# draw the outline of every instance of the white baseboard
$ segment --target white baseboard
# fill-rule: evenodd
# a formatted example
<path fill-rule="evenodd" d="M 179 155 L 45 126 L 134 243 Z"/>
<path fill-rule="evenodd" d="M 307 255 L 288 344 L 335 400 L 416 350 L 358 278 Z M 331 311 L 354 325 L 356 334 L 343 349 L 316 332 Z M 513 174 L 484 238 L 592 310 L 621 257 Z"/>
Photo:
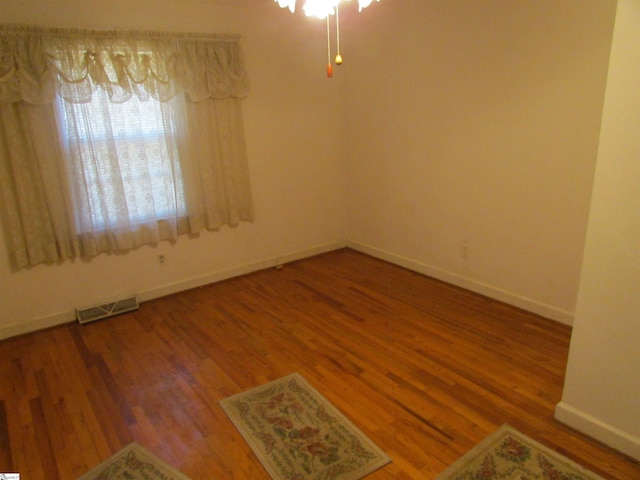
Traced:
<path fill-rule="evenodd" d="M 336 250 L 346 247 L 346 242 L 337 241 L 313 247 L 306 249 L 281 255 L 215 272 L 155 288 L 138 294 L 139 301 L 146 301 L 202 286 L 265 269 Z"/>
<path fill-rule="evenodd" d="M 623 431 L 596 418 L 562 401 L 556 405 L 555 414 L 555 419 L 560 422 L 597 440 L 602 442 L 618 451 L 635 459 L 640 461 L 640 438 Z"/>
<path fill-rule="evenodd" d="M 433 267 L 405 257 L 357 242 L 348 241 L 347 246 L 353 249 L 411 270 L 466 289 L 539 315 L 546 318 L 571 326 L 573 322 L 573 312 L 568 311 L 542 303 L 490 285 Z"/>
<path fill-rule="evenodd" d="M 236 266 L 225 270 L 216 271 L 201 276 L 189 278 L 136 293 L 138 300 L 142 302 L 231 278 L 309 257 L 336 250 L 346 247 L 346 241 L 338 241 L 316 246 L 306 249 L 268 258 L 254 262 Z M 19 323 L 14 325 L 0 327 L 0 340 L 72 322 L 76 320 L 75 308 L 70 310 Z M 98 299 L 97 303 L 101 303 L 102 299 Z"/>
<path fill-rule="evenodd" d="M 419 262 L 357 242 L 337 241 L 249 263 L 164 285 L 136 293 L 140 302 L 146 301 L 253 272 L 278 265 L 347 247 L 409 269 L 518 307 L 556 321 L 569 325 L 573 323 L 573 313 L 537 302 L 491 286 L 465 278 Z M 75 322 L 75 308 L 71 310 L 0 328 L 0 340 L 66 323 Z"/>
<path fill-rule="evenodd" d="M 27 333 L 44 329 L 71 322 L 75 320 L 75 310 L 68 312 L 62 312 L 31 320 L 18 324 L 0 327 L 0 340 L 2 340 Z"/>

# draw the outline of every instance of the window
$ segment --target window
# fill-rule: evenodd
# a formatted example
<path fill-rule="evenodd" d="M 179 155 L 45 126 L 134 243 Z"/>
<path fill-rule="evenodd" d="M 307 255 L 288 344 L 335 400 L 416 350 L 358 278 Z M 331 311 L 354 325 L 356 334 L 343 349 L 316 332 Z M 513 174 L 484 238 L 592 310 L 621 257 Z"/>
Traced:
<path fill-rule="evenodd" d="M 13 269 L 79 257 L 88 258 L 104 252 L 120 252 L 164 240 L 176 240 L 180 234 L 195 234 L 254 219 L 240 101 L 248 95 L 248 82 L 238 36 L 69 30 L 0 26 L 0 216 Z"/>
<path fill-rule="evenodd" d="M 186 209 L 182 175 L 176 141 L 177 137 L 174 102 L 161 103 L 151 98 L 141 102 L 135 95 L 123 103 L 110 102 L 105 91 L 97 90 L 89 103 L 70 103 L 58 97 L 56 104 L 59 113 L 61 137 L 70 174 L 74 183 L 86 185 L 76 202 L 75 209 L 84 212 L 76 217 L 76 226 L 81 233 L 97 230 L 106 230 L 109 226 L 118 225 L 121 215 L 125 215 L 132 228 L 158 220 L 166 220 L 172 217 L 186 216 Z M 90 225 L 83 224 L 83 219 L 90 219 Z"/>

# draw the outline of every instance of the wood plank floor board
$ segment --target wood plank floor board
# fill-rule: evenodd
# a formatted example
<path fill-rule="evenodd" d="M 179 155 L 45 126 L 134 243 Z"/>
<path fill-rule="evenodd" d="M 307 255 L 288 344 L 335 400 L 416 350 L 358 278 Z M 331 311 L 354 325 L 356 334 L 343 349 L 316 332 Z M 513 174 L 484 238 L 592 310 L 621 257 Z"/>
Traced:
<path fill-rule="evenodd" d="M 561 397 L 571 332 L 569 327 L 379 260 L 345 249 L 146 302 L 135 312 L 82 326 L 74 323 L 0 342 L 3 354 L 0 364 L 0 472 L 6 467 L 30 479 L 72 479 L 89 470 L 131 441 L 136 441 L 195 480 L 270 478 L 218 404 L 221 399 L 297 371 L 392 457 L 392 463 L 366 477 L 373 479 L 431 479 L 505 422 L 609 479 L 622 480 L 640 479 L 640 464 L 554 421 L 553 411 Z"/>
<path fill-rule="evenodd" d="M 13 470 L 13 465 L 11 443 L 8 420 L 6 410 L 6 403 L 4 400 L 0 400 L 0 443 L 3 447 L 0 451 L 0 465 L 6 466 L 8 472 Z"/>

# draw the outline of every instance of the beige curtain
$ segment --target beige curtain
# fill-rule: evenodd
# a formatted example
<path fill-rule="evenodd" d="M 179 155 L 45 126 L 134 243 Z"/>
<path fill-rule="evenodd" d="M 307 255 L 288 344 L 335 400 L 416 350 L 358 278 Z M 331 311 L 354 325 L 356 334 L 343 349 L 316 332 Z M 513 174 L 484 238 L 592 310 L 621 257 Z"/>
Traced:
<path fill-rule="evenodd" d="M 125 250 L 166 239 L 175 240 L 179 234 L 219 229 L 223 225 L 253 219 L 253 214 L 240 101 L 248 95 L 249 87 L 238 36 L 220 36 L 0 27 L 0 214 L 13 268 Z M 119 119 L 118 105 L 125 105 L 128 110 L 140 108 L 140 119 L 152 118 L 146 109 L 156 103 L 158 126 L 132 124 L 125 126 L 109 123 L 111 117 Z M 122 139 L 137 129 L 146 134 L 138 136 L 150 139 L 150 130 L 163 132 L 152 142 L 129 142 Z M 96 125 L 97 117 L 104 119 L 106 127 Z M 111 178 L 106 184 L 94 183 L 105 178 Z"/>
<path fill-rule="evenodd" d="M 32 105 L 25 102 L 0 103 L 0 207 L 3 221 L 3 228 L 12 266 L 18 268 L 43 262 L 52 262 L 78 256 L 79 252 L 75 230 L 71 220 L 71 205 L 66 194 L 66 177 L 58 140 L 54 108 L 52 104 Z"/>

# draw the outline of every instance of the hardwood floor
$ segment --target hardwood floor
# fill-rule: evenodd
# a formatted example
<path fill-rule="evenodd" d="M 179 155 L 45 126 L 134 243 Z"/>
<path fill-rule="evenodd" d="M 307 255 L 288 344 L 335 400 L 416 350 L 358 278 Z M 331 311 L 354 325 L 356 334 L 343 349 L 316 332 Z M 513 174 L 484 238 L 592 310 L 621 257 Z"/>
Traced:
<path fill-rule="evenodd" d="M 570 336 L 570 328 L 346 249 L 312 258 L 144 303 L 138 311 L 84 326 L 70 324 L 0 342 L 0 472 L 20 472 L 25 480 L 75 479 L 134 440 L 194 479 L 266 479 L 270 478 L 218 405 L 219 399 L 297 371 L 391 456 L 392 463 L 368 476 L 372 479 L 431 479 L 505 422 L 606 478 L 640 479 L 640 464 L 553 421 L 553 410 L 561 395 Z"/>

